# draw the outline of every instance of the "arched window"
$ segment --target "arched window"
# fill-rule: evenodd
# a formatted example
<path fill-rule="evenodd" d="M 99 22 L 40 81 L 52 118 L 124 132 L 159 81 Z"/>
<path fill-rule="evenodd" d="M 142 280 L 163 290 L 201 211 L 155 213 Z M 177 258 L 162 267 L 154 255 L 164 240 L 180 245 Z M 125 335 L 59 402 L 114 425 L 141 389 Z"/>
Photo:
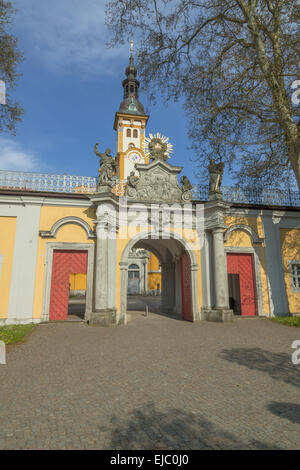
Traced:
<path fill-rule="evenodd" d="M 126 135 L 128 136 L 126 137 L 131 137 L 131 129 L 127 129 Z"/>
<path fill-rule="evenodd" d="M 130 148 L 134 148 L 135 147 L 134 143 L 131 143 L 127 146 Z"/>
<path fill-rule="evenodd" d="M 138 138 L 138 133 L 137 129 L 134 129 L 133 132 L 133 138 Z"/>
<path fill-rule="evenodd" d="M 129 270 L 139 270 L 139 266 L 135 264 L 131 264 L 129 267 Z"/>

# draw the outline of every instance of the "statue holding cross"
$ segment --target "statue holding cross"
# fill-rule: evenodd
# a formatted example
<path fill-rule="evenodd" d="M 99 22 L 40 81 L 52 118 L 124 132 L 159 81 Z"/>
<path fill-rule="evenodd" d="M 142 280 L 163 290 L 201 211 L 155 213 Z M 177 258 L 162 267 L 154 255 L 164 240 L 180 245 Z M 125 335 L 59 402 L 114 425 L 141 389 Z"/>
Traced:
<path fill-rule="evenodd" d="M 95 154 L 100 158 L 100 165 L 98 181 L 98 186 L 113 186 L 114 184 L 116 170 L 117 164 L 116 160 L 112 158 L 110 149 L 106 149 L 104 153 L 98 152 L 98 143 L 96 143 L 94 149 Z"/>
<path fill-rule="evenodd" d="M 210 163 L 208 167 L 210 178 L 209 191 L 210 195 L 216 195 L 216 194 L 220 195 L 222 194 L 220 189 L 221 187 L 224 170 L 225 165 L 224 162 L 222 162 L 216 163 L 214 159 L 210 158 Z"/>

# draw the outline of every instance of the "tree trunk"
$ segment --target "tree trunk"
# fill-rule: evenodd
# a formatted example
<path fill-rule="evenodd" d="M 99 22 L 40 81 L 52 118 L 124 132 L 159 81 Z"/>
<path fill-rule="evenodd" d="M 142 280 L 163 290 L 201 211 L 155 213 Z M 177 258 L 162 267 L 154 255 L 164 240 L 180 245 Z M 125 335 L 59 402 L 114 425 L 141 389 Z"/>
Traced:
<path fill-rule="evenodd" d="M 289 159 L 291 163 L 295 176 L 299 190 L 300 192 L 300 137 L 299 137 L 296 142 L 291 142 L 288 146 Z"/>

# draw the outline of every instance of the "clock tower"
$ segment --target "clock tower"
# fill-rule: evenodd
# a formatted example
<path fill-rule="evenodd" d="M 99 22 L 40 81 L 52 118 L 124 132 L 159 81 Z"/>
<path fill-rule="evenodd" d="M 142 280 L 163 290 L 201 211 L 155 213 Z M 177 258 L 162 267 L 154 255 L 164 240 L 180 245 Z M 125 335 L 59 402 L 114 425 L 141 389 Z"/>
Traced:
<path fill-rule="evenodd" d="M 114 124 L 114 128 L 117 132 L 117 156 L 119 172 L 118 176 L 120 181 L 126 181 L 131 172 L 135 170 L 135 164 L 140 163 L 148 163 L 148 157 L 145 157 L 144 149 L 145 135 L 145 129 L 149 116 L 145 114 L 144 107 L 138 98 L 139 82 L 136 78 L 137 70 L 134 63 L 131 49 L 129 64 L 126 69 L 126 77 L 122 84 L 124 89 L 124 98 L 120 105 L 120 109 L 116 112 Z"/>

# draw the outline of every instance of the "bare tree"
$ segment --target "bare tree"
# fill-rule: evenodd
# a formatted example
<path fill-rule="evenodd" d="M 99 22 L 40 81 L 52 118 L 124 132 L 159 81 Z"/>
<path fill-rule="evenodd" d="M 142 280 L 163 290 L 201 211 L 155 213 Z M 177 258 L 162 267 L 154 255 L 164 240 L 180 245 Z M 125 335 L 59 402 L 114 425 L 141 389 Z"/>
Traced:
<path fill-rule="evenodd" d="M 13 35 L 8 32 L 11 24 L 12 16 L 15 12 L 11 2 L 7 2 L 0 0 L 0 76 L 1 84 L 5 86 L 5 97 L 0 104 L 0 132 L 7 130 L 15 134 L 15 126 L 18 121 L 20 121 L 23 111 L 19 104 L 12 101 L 11 96 L 12 89 L 15 87 L 17 80 L 20 75 L 16 71 L 18 63 L 22 60 L 22 55 L 18 49 L 17 40 Z"/>
<path fill-rule="evenodd" d="M 139 46 L 137 55 L 140 75 L 144 85 L 153 97 L 157 91 L 165 93 L 166 100 L 184 98 L 186 111 L 189 117 L 189 134 L 194 147 L 199 153 L 199 164 L 203 167 L 211 155 L 223 161 L 234 171 L 233 176 L 240 184 L 249 185 L 253 183 L 279 185 L 293 173 L 300 189 L 300 107 L 292 102 L 292 83 L 300 78 L 299 67 L 300 44 L 299 29 L 300 9 L 299 0 L 111 0 L 107 2 L 107 24 L 113 33 L 112 45 L 125 42 L 130 38 L 138 36 Z"/>

